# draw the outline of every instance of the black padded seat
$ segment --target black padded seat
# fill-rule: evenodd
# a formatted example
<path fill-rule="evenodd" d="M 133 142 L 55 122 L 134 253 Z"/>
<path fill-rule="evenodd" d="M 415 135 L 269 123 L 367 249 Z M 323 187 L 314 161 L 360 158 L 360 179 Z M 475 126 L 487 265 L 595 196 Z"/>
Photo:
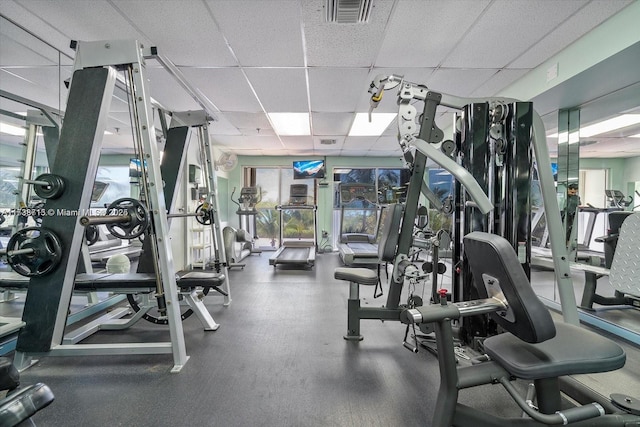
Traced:
<path fill-rule="evenodd" d="M 178 287 L 216 287 L 220 286 L 224 283 L 226 276 L 222 273 L 217 273 L 210 271 L 181 271 L 177 273 Z"/>
<path fill-rule="evenodd" d="M 366 268 L 344 267 L 337 267 L 334 272 L 334 278 L 339 280 L 343 280 L 364 285 L 371 285 L 375 286 L 378 282 L 378 276 L 376 271 Z"/>
<path fill-rule="evenodd" d="M 50 388 L 46 384 L 38 383 L 19 390 L 11 394 L 0 401 L 0 426 L 14 426 L 29 418 L 37 412 L 48 405 L 54 400 L 54 396 Z"/>
<path fill-rule="evenodd" d="M 506 333 L 487 338 L 484 342 L 484 347 L 487 354 L 510 373 L 519 378 L 530 380 L 557 377 L 566 375 L 612 371 L 624 367 L 626 356 L 624 350 L 614 342 L 586 329 L 565 323 L 556 323 L 556 333 L 555 337 L 541 343 L 533 344 L 526 343 L 513 335 Z"/>
<path fill-rule="evenodd" d="M 155 290 L 156 279 L 154 274 L 146 273 L 133 273 L 123 274 L 101 273 L 83 273 L 76 276 L 74 289 L 78 291 L 102 291 L 106 290 L 141 291 L 151 291 Z M 223 292 L 217 288 L 223 284 L 226 278 L 224 274 L 210 271 L 195 271 L 189 270 L 177 272 L 176 278 L 177 287 L 183 290 L 195 287 L 214 288 L 221 293 Z M 0 275 L 0 288 L 17 289 L 28 289 L 29 279 L 14 272 L 2 272 Z"/>

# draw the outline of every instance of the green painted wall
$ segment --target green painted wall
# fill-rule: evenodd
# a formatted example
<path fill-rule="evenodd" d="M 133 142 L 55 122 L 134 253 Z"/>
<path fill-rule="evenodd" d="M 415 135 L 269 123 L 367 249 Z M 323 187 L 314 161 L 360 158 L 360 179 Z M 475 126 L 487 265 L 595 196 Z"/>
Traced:
<path fill-rule="evenodd" d="M 620 158 L 580 158 L 580 169 L 606 169 L 609 173 L 609 187 L 613 189 L 621 189 L 624 181 L 625 165 L 624 159 Z"/>
<path fill-rule="evenodd" d="M 636 195 L 635 192 L 636 187 L 635 183 L 640 181 L 640 156 L 624 159 L 624 165 L 623 184 L 620 188 L 626 195 L 630 196 L 634 196 L 634 206 L 640 203 L 640 196 Z"/>

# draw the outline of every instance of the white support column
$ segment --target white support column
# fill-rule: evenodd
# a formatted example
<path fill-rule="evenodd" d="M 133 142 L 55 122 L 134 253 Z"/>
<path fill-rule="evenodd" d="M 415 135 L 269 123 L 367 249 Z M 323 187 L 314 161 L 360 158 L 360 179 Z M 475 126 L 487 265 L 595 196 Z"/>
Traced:
<path fill-rule="evenodd" d="M 210 143 L 208 128 L 208 123 L 204 123 L 200 130 L 200 140 L 202 151 L 205 155 L 205 177 L 208 183 L 209 189 L 207 201 L 211 204 L 213 211 L 213 218 L 212 230 L 215 241 L 215 258 L 226 264 L 226 259 L 224 243 L 220 226 L 219 206 L 217 188 L 217 178 L 214 168 L 214 160 L 213 148 Z M 222 264 L 221 271 L 225 276 L 225 280 L 222 288 L 226 294 L 224 297 L 224 305 L 229 306 L 232 300 L 231 297 L 228 266 Z"/>
<path fill-rule="evenodd" d="M 157 244 L 157 275 L 163 287 L 166 303 L 166 314 L 169 326 L 174 364 L 173 372 L 178 372 L 186 363 L 188 359 L 186 351 L 179 304 L 177 286 L 169 236 L 169 229 L 163 189 L 163 183 L 160 171 L 160 157 L 153 120 L 153 115 L 142 53 L 142 47 L 136 45 L 134 50 L 136 57 L 135 61 L 131 61 L 134 85 L 132 92 L 139 126 L 138 133 L 142 143 L 147 167 L 148 188 L 146 196 L 149 209 L 153 219 Z"/>

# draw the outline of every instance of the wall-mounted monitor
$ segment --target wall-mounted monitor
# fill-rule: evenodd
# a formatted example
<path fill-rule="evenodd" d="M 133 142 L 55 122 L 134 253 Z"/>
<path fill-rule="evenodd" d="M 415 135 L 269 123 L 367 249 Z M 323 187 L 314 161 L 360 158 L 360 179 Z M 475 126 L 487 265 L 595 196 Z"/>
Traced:
<path fill-rule="evenodd" d="M 321 178 L 325 178 L 326 171 L 325 164 L 324 160 L 305 160 L 301 161 L 293 161 L 293 179 L 306 179 Z"/>

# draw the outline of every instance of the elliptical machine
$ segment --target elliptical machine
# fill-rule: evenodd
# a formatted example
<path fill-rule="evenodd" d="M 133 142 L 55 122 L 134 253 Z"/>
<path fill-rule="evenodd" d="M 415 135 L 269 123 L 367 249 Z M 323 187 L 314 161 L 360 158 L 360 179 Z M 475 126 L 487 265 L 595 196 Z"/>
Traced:
<path fill-rule="evenodd" d="M 234 197 L 236 188 L 234 187 L 231 197 L 232 201 L 238 206 L 236 213 L 239 219 L 239 228 L 244 230 L 252 236 L 253 240 L 258 239 L 256 225 L 256 216 L 258 213 L 256 206 L 261 200 L 261 191 L 260 187 L 255 186 L 253 187 L 243 187 L 240 191 L 240 195 L 237 200 Z"/>
<path fill-rule="evenodd" d="M 231 195 L 231 199 L 238 207 L 236 213 L 239 219 L 239 229 L 229 226 L 225 227 L 223 231 L 223 237 L 228 268 L 237 267 L 245 268 L 241 261 L 248 256 L 256 253 L 260 254 L 262 251 L 254 247 L 254 243 L 258 238 L 256 224 L 256 216 L 258 213 L 256 206 L 261 200 L 261 192 L 260 187 L 243 187 L 237 200 L 233 197 L 237 188 L 234 188 Z"/>

